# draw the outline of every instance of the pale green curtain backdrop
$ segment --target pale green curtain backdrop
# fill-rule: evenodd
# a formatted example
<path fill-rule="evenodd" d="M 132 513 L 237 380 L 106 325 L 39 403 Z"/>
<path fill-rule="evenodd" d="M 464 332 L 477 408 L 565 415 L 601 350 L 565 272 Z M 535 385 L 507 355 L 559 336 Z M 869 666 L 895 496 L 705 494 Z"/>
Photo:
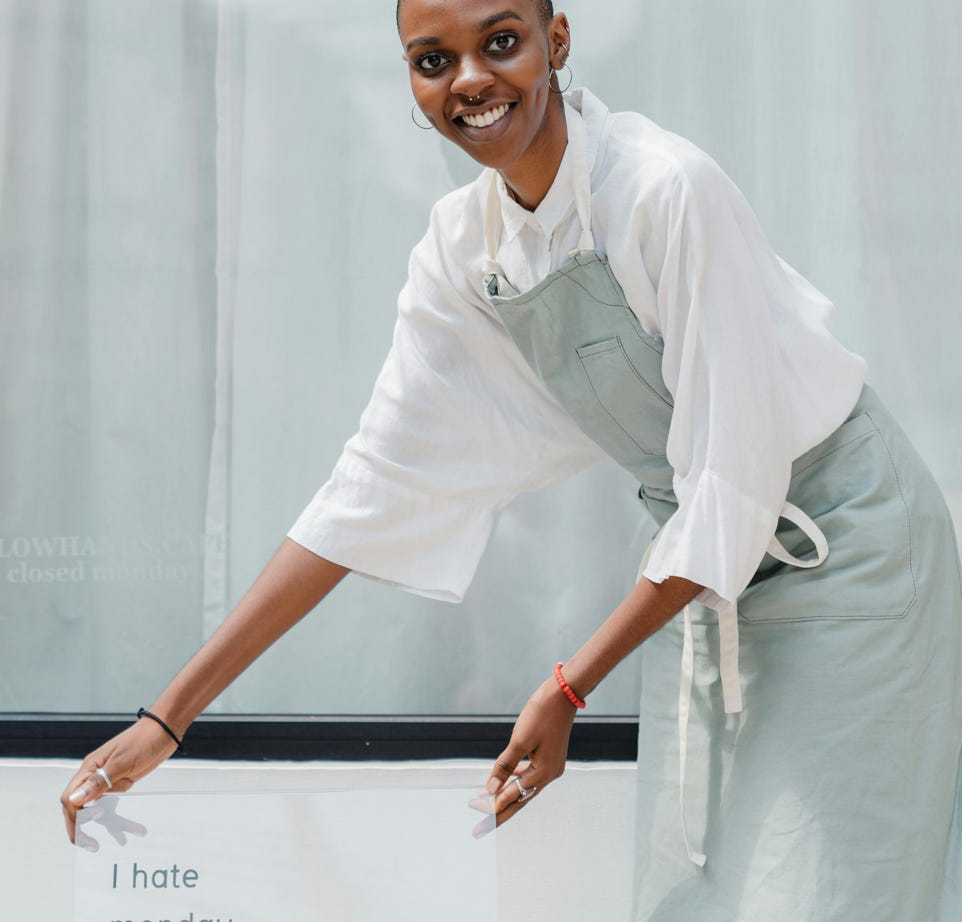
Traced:
<path fill-rule="evenodd" d="M 0 0 L 0 711 L 128 711 L 148 702 L 237 601 L 333 464 L 354 427 L 390 342 L 397 291 L 433 200 L 476 175 L 477 166 L 410 121 L 411 99 L 389 0 L 232 2 L 120 0 Z M 962 520 L 962 382 L 957 357 L 962 341 L 962 7 L 958 0 L 759 2 L 739 0 L 571 0 L 572 69 L 614 109 L 640 110 L 706 148 L 747 194 L 778 252 L 836 302 L 840 338 L 869 360 L 871 380 L 912 435 Z M 558 659 L 570 655 L 630 586 L 647 533 L 629 477 L 605 463 L 565 485 L 521 499 L 503 514 L 468 600 L 455 608 L 352 578 L 214 705 L 228 712 L 463 714 L 514 713 Z M 637 674 L 629 660 L 591 698 L 594 714 L 634 712 Z"/>

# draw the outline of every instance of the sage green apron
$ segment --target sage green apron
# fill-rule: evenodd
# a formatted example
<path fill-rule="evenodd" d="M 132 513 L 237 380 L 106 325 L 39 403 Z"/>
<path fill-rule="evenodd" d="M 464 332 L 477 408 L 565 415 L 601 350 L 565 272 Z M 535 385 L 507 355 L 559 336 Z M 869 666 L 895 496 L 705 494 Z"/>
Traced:
<path fill-rule="evenodd" d="M 635 920 L 663 922 L 962 922 L 962 591 L 954 530 L 938 488 L 902 432 L 868 387 L 844 424 L 794 462 L 786 507 L 769 551 L 735 609 L 734 674 L 723 683 L 726 639 L 716 612 L 695 604 L 643 644 L 638 761 Z M 486 220 L 485 290 L 512 338 L 539 378 L 589 437 L 638 479 L 641 499 L 659 528 L 677 508 L 665 450 L 673 403 L 661 375 L 662 347 L 639 325 L 603 255 L 593 249 L 584 125 L 568 117 L 574 196 L 583 230 L 581 244 L 566 264 L 524 295 L 515 295 L 499 266 L 500 206 L 492 177 Z"/>

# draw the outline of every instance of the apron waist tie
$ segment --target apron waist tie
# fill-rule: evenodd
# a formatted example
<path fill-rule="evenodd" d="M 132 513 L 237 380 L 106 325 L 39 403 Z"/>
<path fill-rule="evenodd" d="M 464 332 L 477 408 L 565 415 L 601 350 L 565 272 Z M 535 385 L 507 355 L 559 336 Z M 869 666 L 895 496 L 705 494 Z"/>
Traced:
<path fill-rule="evenodd" d="M 685 799 L 689 723 L 691 708 L 694 673 L 694 653 L 693 632 L 690 606 L 686 605 L 683 611 L 684 628 L 678 710 L 679 758 L 679 799 L 683 840 L 689 861 L 702 868 L 707 860 L 707 856 L 693 847 L 688 834 Z M 743 710 L 739 668 L 739 639 L 737 603 L 732 604 L 718 612 L 720 653 L 719 670 L 721 679 L 725 714 L 738 713 Z M 786 501 L 779 515 L 798 527 L 815 544 L 816 554 L 813 558 L 802 559 L 790 554 L 773 534 L 766 553 L 782 562 L 800 568 L 812 568 L 824 562 L 828 555 L 828 543 L 823 533 L 811 518 L 798 507 Z M 645 552 L 641 570 L 646 566 L 657 537 Z"/>
<path fill-rule="evenodd" d="M 685 805 L 685 798 L 688 738 L 688 731 L 694 672 L 693 633 L 690 606 L 686 605 L 683 610 L 684 630 L 678 710 L 679 758 L 679 800 L 683 840 L 689 860 L 699 867 L 703 867 L 708 859 L 705 854 L 694 849 L 689 838 Z"/>

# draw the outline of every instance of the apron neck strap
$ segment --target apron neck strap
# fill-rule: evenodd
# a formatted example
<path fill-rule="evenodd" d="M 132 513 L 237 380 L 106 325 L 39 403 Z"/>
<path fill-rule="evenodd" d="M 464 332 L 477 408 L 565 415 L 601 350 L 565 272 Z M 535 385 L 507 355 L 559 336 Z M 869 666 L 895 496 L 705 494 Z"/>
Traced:
<path fill-rule="evenodd" d="M 595 252 L 595 244 L 591 229 L 591 221 L 590 176 L 588 162 L 588 147 L 587 132 L 583 117 L 566 101 L 564 108 L 566 118 L 569 150 L 571 161 L 571 178 L 575 203 L 581 227 L 581 234 L 577 248 L 568 255 L 574 256 L 578 252 Z"/>

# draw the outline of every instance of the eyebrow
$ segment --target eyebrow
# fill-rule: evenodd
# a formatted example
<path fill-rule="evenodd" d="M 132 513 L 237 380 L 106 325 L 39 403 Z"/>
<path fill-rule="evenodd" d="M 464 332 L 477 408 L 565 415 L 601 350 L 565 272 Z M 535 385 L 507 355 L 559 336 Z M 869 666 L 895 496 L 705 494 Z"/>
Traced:
<path fill-rule="evenodd" d="M 517 12 L 510 10 L 506 10 L 499 13 L 494 14 L 484 19 L 477 27 L 478 33 L 483 33 L 496 24 L 507 19 L 515 19 L 521 22 L 525 21 Z M 433 36 L 415 37 L 405 45 L 407 52 L 417 45 L 433 46 L 441 45 L 441 39 Z"/>
<path fill-rule="evenodd" d="M 524 23 L 524 19 L 516 12 L 511 10 L 507 10 L 500 13 L 494 14 L 481 22 L 478 27 L 478 32 L 484 32 L 492 26 L 501 21 L 508 19 L 516 19 Z"/>

